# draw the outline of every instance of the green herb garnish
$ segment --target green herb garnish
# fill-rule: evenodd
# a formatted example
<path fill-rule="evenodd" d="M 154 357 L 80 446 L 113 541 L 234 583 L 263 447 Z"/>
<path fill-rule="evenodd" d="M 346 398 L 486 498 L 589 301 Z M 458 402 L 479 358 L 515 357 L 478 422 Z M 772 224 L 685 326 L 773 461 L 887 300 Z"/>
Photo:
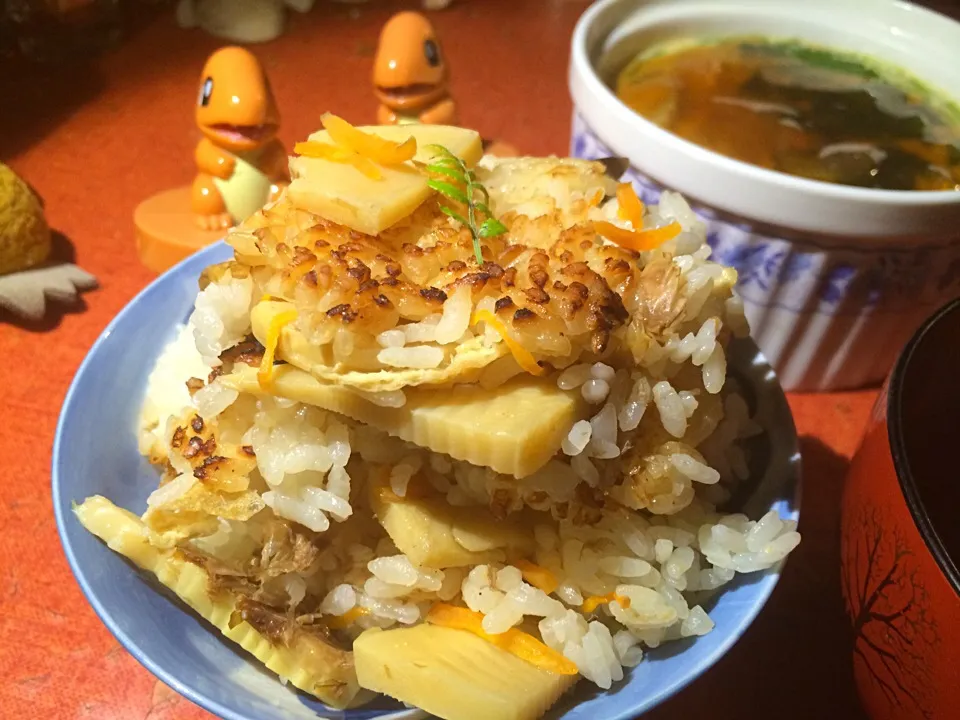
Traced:
<path fill-rule="evenodd" d="M 471 232 L 477 264 L 483 265 L 481 240 L 500 235 L 506 232 L 508 228 L 495 218 L 488 206 L 489 194 L 485 187 L 478 182 L 473 171 L 465 166 L 463 160 L 441 145 L 434 144 L 425 147 L 435 154 L 426 170 L 432 177 L 428 181 L 428 186 L 445 197 L 458 203 L 466 208 L 466 217 L 456 210 L 448 206 L 441 205 L 440 211 L 457 221 Z"/>

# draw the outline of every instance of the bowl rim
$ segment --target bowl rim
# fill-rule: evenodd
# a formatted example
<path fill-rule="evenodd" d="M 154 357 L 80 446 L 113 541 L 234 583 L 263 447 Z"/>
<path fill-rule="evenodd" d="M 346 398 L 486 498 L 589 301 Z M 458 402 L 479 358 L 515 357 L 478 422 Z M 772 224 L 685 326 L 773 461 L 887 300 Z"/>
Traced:
<path fill-rule="evenodd" d="M 134 309 L 150 296 L 160 291 L 167 277 L 176 275 L 199 254 L 215 254 L 213 248 L 222 249 L 223 240 L 219 240 L 180 261 L 155 278 L 124 305 L 95 339 L 75 373 L 62 403 L 56 426 L 51 456 L 51 491 L 55 521 L 60 542 L 71 571 L 85 598 L 101 621 L 126 651 L 155 677 L 192 702 L 225 720 L 249 720 L 181 682 L 140 648 L 136 640 L 119 625 L 94 591 L 66 533 L 66 523 L 74 518 L 64 516 L 64 484 L 59 471 L 61 448 L 66 429 L 67 408 L 74 402 L 82 378 L 93 364 L 99 348 Z"/>
<path fill-rule="evenodd" d="M 933 524 L 922 498 L 907 456 L 902 417 L 899 411 L 903 406 L 903 393 L 906 376 L 911 369 L 911 362 L 927 335 L 945 318 L 960 313 L 960 296 L 940 308 L 936 313 L 926 320 L 913 336 L 905 347 L 891 372 L 889 390 L 886 400 L 887 431 L 893 464 L 898 483 L 909 511 L 920 535 L 942 573 L 956 594 L 960 597 L 960 569 L 951 556 Z"/>
<path fill-rule="evenodd" d="M 675 157 L 696 163 L 733 182 L 743 183 L 745 188 L 764 188 L 769 192 L 807 198 L 810 202 L 856 204 L 859 208 L 930 209 L 951 210 L 960 209 L 960 190 L 912 191 L 869 189 L 801 178 L 731 158 L 696 144 L 658 126 L 629 108 L 601 78 L 591 57 L 592 48 L 612 32 L 606 28 L 597 39 L 598 27 L 613 13 L 619 11 L 634 18 L 650 11 L 646 3 L 635 0 L 598 0 L 583 13 L 576 24 L 571 43 L 569 77 L 575 110 L 587 116 L 587 120 L 605 115 L 621 127 L 628 127 L 651 143 L 656 144 Z M 884 6 L 893 11 L 908 10 L 916 16 L 949 27 L 960 39 L 960 22 L 929 9 L 899 0 L 869 0 L 877 6 Z M 737 207 L 692 193 L 694 198 L 719 209 L 779 224 L 762 214 L 743 212 Z M 733 12 L 749 17 L 752 6 L 719 0 L 710 8 L 724 11 L 724 17 Z M 787 0 L 770 0 L 770 7 L 795 5 Z M 582 93 L 590 99 L 590 103 L 580 103 L 577 96 Z M 688 0 L 674 0 L 678 6 Z M 682 193 L 687 194 L 683 187 L 676 187 Z"/>
<path fill-rule="evenodd" d="M 225 720 L 251 720 L 251 716 L 233 710 L 180 680 L 139 646 L 134 633 L 125 632 L 104 605 L 92 587 L 67 535 L 67 523 L 75 520 L 67 502 L 67 481 L 60 473 L 60 459 L 67 423 L 68 408 L 73 404 L 83 377 L 94 365 L 98 350 L 125 318 L 152 295 L 163 291 L 165 284 L 184 271 L 187 266 L 224 250 L 228 244 L 218 241 L 187 257 L 155 278 L 123 307 L 96 338 L 77 370 L 65 396 L 57 422 L 51 458 L 51 490 L 54 514 L 59 538 L 72 573 L 85 598 L 101 621 L 126 651 L 155 677 L 192 702 Z M 659 705 L 676 695 L 717 664 L 744 635 L 766 606 L 781 578 L 789 560 L 789 556 L 767 570 L 757 574 L 749 609 L 735 624 L 727 626 L 723 640 L 714 648 L 700 656 L 686 674 L 669 685 L 639 698 L 624 696 L 602 717 L 606 720 L 628 720 Z M 789 504 L 792 519 L 799 520 L 803 485 L 803 464 L 795 422 L 778 379 L 762 352 L 751 338 L 736 347 L 749 354 L 752 363 L 759 361 L 766 368 L 764 378 L 774 384 L 774 392 L 766 393 L 768 409 L 781 424 L 776 425 L 777 432 L 788 439 L 791 452 L 789 474 L 782 496 Z M 421 717 L 403 709 L 377 717 L 383 720 L 411 720 Z M 729 367 L 739 367 L 732 348 Z M 762 487 L 766 472 L 759 480 L 758 488 Z M 336 713 L 349 711 L 332 711 L 331 717 L 342 717 Z M 244 656 L 244 662 L 255 663 L 254 659 Z M 190 613 L 190 609 L 183 605 L 179 611 Z M 144 572 L 131 565 L 130 572 Z M 747 499 L 747 505 L 757 495 Z"/>

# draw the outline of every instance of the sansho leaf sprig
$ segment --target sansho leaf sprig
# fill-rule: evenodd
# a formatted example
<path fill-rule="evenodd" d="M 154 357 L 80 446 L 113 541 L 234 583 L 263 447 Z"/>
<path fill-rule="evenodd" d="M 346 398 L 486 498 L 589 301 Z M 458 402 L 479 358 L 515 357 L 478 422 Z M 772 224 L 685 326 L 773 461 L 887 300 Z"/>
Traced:
<path fill-rule="evenodd" d="M 494 217 L 489 207 L 489 193 L 483 185 L 478 182 L 473 171 L 466 166 L 463 160 L 441 145 L 433 144 L 425 148 L 434 154 L 430 163 L 425 168 L 432 177 L 428 180 L 428 186 L 448 199 L 458 202 L 466 208 L 466 218 L 450 206 L 441 205 L 440 211 L 456 220 L 470 231 L 478 264 L 483 265 L 481 240 L 505 233 L 508 229 Z"/>

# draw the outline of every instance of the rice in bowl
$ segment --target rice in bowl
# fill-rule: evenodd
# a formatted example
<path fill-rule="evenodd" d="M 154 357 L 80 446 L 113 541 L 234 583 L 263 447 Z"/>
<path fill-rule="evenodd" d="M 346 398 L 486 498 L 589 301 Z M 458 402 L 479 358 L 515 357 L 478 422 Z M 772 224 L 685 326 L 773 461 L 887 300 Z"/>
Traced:
<path fill-rule="evenodd" d="M 631 215 L 630 196 L 593 163 L 552 158 L 482 159 L 474 170 L 506 232 L 484 239 L 478 264 L 470 232 L 443 210 L 447 200 L 433 193 L 401 220 L 373 236 L 305 209 L 291 191 L 229 234 L 236 260 L 206 270 L 190 321 L 157 361 L 148 385 L 138 444 L 162 474 L 141 518 L 94 496 L 76 509 L 85 526 L 166 583 L 207 619 L 292 684 L 337 707 L 355 706 L 380 691 L 445 718 L 467 717 L 456 693 L 479 692 L 485 717 L 500 717 L 497 702 L 510 704 L 513 717 L 538 717 L 579 679 L 609 689 L 659 644 L 711 632 L 707 601 L 738 575 L 774 567 L 800 542 L 794 523 L 771 512 L 757 518 L 717 511 L 748 473 L 747 440 L 763 432 L 725 369 L 729 341 L 748 332 L 731 270 L 710 261 L 703 227 L 680 196 L 666 192 L 659 205 Z M 634 250 L 610 240 L 662 238 L 648 249 Z M 488 672 L 472 673 L 460 658 L 482 659 Z"/>

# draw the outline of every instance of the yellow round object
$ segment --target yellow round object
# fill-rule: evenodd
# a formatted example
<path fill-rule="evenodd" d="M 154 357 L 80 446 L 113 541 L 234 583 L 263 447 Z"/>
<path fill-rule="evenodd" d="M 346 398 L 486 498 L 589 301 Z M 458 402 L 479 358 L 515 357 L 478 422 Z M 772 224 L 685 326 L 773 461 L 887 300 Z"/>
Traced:
<path fill-rule="evenodd" d="M 47 259 L 51 250 L 51 234 L 39 200 L 26 183 L 7 166 L 0 162 L 0 275 L 16 272 L 38 265 Z"/>

